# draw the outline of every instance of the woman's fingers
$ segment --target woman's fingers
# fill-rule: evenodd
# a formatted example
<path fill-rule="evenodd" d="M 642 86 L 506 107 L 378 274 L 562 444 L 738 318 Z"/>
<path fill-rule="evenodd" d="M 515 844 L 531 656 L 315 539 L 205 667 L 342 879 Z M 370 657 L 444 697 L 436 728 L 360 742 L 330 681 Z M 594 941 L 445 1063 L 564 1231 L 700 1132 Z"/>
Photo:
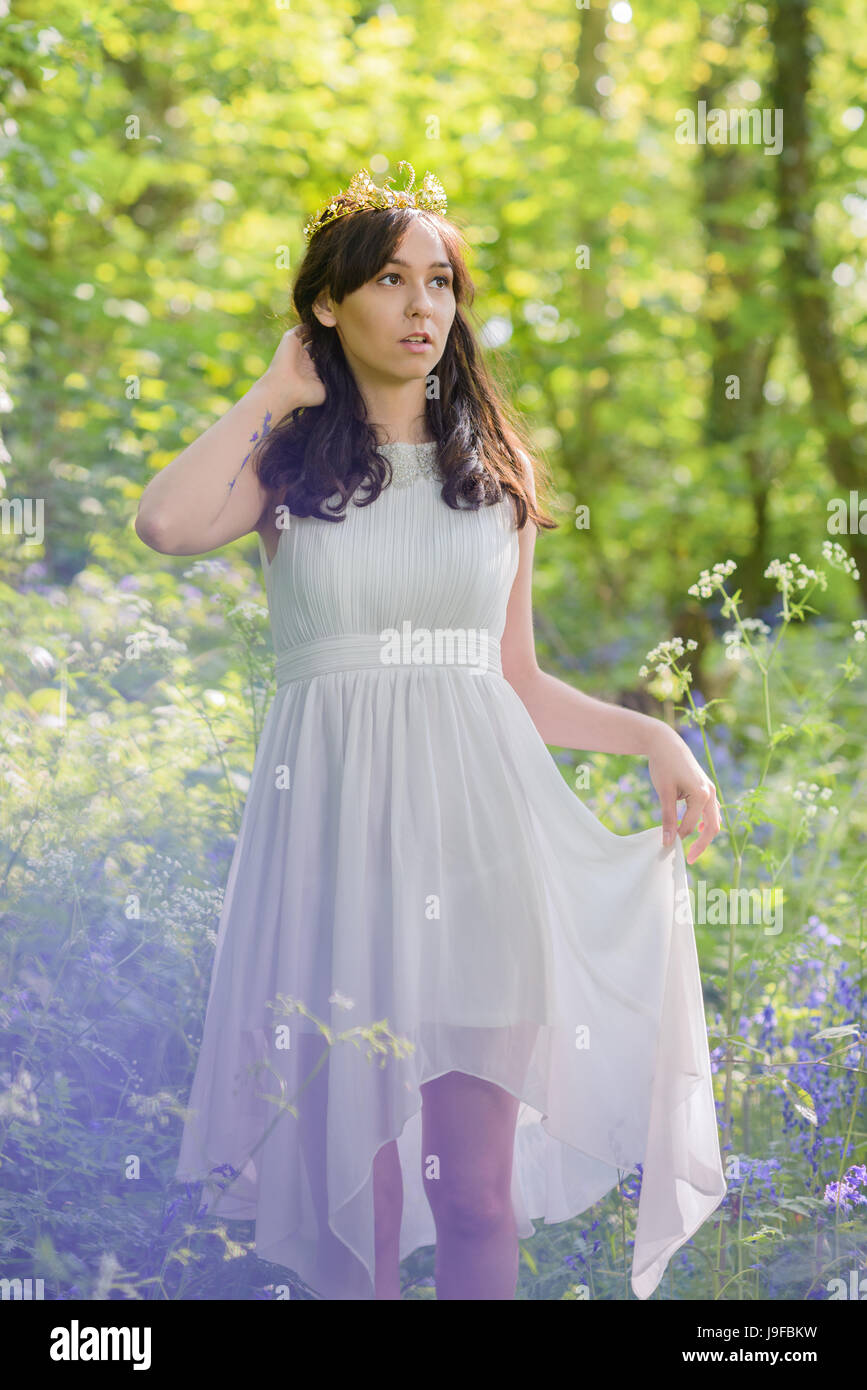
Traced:
<path fill-rule="evenodd" d="M 691 864 L 699 857 L 719 832 L 721 824 L 715 790 L 712 786 L 710 792 L 703 804 L 699 823 L 701 832 L 698 839 L 690 847 L 686 855 L 687 862 Z M 681 834 L 691 833 L 692 826 L 688 832 L 681 829 Z"/>
<path fill-rule="evenodd" d="M 686 801 L 686 808 L 680 823 L 679 834 L 683 840 L 696 829 L 703 817 L 705 809 L 711 795 L 711 790 L 702 784 L 698 785 L 689 789 L 681 798 Z"/>

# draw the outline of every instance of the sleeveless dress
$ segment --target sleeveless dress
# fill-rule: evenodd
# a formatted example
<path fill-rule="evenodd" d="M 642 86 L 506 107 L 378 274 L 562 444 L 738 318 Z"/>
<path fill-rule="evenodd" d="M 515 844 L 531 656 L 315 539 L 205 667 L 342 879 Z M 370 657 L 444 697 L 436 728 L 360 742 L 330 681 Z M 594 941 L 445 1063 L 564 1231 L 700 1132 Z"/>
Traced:
<path fill-rule="evenodd" d="M 322 1298 L 362 1300 L 374 1295 L 373 1161 L 379 1147 L 396 1138 L 403 1179 L 400 1259 L 437 1238 L 421 1172 L 436 1157 L 422 1153 L 420 1085 L 454 1069 L 494 1082 L 519 1099 L 511 1193 L 519 1237 L 533 1235 L 533 1218 L 559 1223 L 585 1211 L 631 1171 L 642 1173 L 631 1281 L 638 1299 L 653 1293 L 672 1255 L 714 1211 L 725 1195 L 702 994 L 682 841 L 664 848 L 659 824 L 626 836 L 609 831 L 567 785 L 520 698 L 501 672 L 499 644 L 519 554 L 513 501 L 456 511 L 442 501 L 436 444 L 384 446 L 394 479 L 368 507 L 349 502 L 343 522 L 291 516 L 270 563 L 259 537 L 276 661 L 276 692 L 267 710 L 222 906 L 207 1011 L 176 1172 L 182 1182 L 213 1174 L 205 1208 L 222 1217 L 254 1218 L 257 1255 L 293 1270 Z"/>

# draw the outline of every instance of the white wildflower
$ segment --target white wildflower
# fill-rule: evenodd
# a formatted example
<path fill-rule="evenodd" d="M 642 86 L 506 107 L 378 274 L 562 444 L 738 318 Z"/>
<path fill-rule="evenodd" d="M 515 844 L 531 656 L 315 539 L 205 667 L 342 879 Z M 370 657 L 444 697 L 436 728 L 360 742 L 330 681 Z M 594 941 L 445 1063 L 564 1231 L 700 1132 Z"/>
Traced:
<path fill-rule="evenodd" d="M 738 567 L 732 559 L 714 565 L 711 571 L 703 570 L 700 575 L 696 584 L 690 586 L 687 592 L 692 596 L 706 598 L 711 597 L 715 589 L 723 586 L 724 579 Z"/>
<path fill-rule="evenodd" d="M 355 1001 L 342 994 L 339 990 L 335 990 L 329 998 L 328 1002 L 346 1010 L 350 1010 L 355 1007 Z"/>
<path fill-rule="evenodd" d="M 764 572 L 765 577 L 777 579 L 777 588 L 781 591 L 790 590 L 794 588 L 803 589 L 810 583 L 818 584 L 821 589 L 827 589 L 827 581 L 824 572 L 814 570 L 795 558 L 793 552 L 787 561 L 776 559 L 772 560 Z M 793 565 L 790 561 L 797 563 L 799 574 L 795 575 Z"/>
<path fill-rule="evenodd" d="M 28 650 L 27 654 L 32 664 L 41 672 L 47 672 L 54 669 L 56 663 L 51 653 L 45 648 L 41 646 L 34 646 Z"/>
<path fill-rule="evenodd" d="M 854 558 L 849 557 L 840 542 L 823 541 L 822 551 L 823 557 L 835 568 L 839 568 L 856 580 L 860 578 L 860 574 L 857 568 Z"/>

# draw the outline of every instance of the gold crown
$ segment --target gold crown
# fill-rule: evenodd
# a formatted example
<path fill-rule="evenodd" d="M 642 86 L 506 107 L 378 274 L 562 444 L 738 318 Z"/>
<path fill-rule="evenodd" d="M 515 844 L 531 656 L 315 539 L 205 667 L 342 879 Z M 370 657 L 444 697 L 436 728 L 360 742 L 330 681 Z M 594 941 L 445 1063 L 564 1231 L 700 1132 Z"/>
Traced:
<path fill-rule="evenodd" d="M 400 190 L 376 186 L 366 168 L 360 169 L 352 178 L 346 190 L 338 192 L 309 219 L 303 230 L 308 244 L 316 231 L 338 218 L 370 208 L 418 208 L 445 215 L 447 208 L 447 198 L 443 186 L 435 176 L 427 172 L 418 188 L 414 190 L 415 172 L 407 161 L 399 161 L 398 170 L 408 169 L 409 180 L 405 188 Z M 384 184 L 392 183 L 395 176 L 388 176 Z"/>

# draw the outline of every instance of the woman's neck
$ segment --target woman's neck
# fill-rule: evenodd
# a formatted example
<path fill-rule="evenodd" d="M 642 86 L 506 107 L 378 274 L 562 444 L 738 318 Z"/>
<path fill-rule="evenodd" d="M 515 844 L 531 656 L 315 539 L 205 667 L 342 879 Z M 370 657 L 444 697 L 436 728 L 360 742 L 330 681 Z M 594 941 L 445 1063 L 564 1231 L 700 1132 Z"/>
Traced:
<path fill-rule="evenodd" d="M 383 393 L 375 394 L 373 399 L 365 392 L 366 419 L 375 431 L 378 443 L 400 443 L 419 444 L 433 442 L 427 420 L 424 398 L 419 401 L 414 392 L 410 395 L 405 389 L 401 394 L 393 393 L 387 396 Z"/>

